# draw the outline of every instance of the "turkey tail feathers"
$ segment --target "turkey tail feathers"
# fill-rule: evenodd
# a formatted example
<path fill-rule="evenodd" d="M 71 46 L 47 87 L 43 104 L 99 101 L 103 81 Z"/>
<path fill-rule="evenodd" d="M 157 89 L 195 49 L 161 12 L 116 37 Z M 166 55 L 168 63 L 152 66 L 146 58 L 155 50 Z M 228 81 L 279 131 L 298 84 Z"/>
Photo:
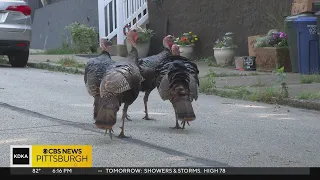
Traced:
<path fill-rule="evenodd" d="M 170 95 L 170 91 L 169 86 L 168 76 L 166 74 L 162 79 L 158 87 L 158 91 L 160 96 L 162 99 L 163 100 L 168 100 Z"/>
<path fill-rule="evenodd" d="M 175 108 L 177 119 L 181 121 L 192 121 L 196 119 L 196 115 L 195 115 L 193 107 L 189 98 L 185 96 L 186 97 L 178 97 L 178 98 L 174 103 L 173 101 L 173 105 Z"/>

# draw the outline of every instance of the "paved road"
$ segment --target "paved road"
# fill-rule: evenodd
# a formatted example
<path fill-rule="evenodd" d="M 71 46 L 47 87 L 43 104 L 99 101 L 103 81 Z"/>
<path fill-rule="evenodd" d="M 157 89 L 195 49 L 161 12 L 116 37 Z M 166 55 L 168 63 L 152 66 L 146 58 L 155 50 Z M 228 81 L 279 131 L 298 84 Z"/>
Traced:
<path fill-rule="evenodd" d="M 142 121 L 143 113 L 142 93 L 136 102 L 128 109 L 133 121 L 125 124 L 126 133 L 132 138 L 123 140 L 116 138 L 111 139 L 93 126 L 92 113 L 92 98 L 87 94 L 81 75 L 74 75 L 27 68 L 14 68 L 0 66 L 0 73 L 0 162 L 0 166 L 9 166 L 9 146 L 15 144 L 93 144 L 93 166 L 231 166 L 252 167 L 265 166 L 320 166 L 320 123 L 319 112 L 283 107 L 276 109 L 273 105 L 231 100 L 218 97 L 201 95 L 194 107 L 198 118 L 185 130 L 173 130 L 168 127 L 174 126 L 174 115 L 170 103 L 160 100 L 156 90 L 150 95 L 150 113 L 157 121 Z M 120 121 L 114 129 L 117 136 L 120 131 Z"/>

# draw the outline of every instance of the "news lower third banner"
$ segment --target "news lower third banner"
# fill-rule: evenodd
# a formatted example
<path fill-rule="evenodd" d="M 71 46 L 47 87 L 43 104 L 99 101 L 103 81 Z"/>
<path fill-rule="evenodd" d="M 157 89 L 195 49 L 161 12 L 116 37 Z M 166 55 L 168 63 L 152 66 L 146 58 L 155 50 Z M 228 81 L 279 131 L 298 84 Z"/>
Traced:
<path fill-rule="evenodd" d="M 80 168 L 48 168 L 45 167 L 41 168 L 10 168 L 10 174 L 13 175 L 132 175 L 162 175 L 160 174 L 167 175 L 308 175 L 315 176 L 319 175 L 319 169 L 313 168 L 287 168 L 283 167 L 265 168 L 260 167 L 252 168 L 228 167 L 102 167 Z"/>
<path fill-rule="evenodd" d="M 92 167 L 92 145 L 10 145 L 10 167 L 61 167 Z"/>

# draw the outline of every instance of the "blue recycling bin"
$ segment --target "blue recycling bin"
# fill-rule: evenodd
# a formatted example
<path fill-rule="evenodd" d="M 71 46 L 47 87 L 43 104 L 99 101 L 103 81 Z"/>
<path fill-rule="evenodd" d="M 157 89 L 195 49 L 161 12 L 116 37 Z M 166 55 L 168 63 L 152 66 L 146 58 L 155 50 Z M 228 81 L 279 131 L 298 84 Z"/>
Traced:
<path fill-rule="evenodd" d="M 319 73 L 320 71 L 320 63 L 319 44 L 317 32 L 317 18 L 315 17 L 298 17 L 298 18 L 294 20 L 294 25 L 297 29 L 297 36 L 298 44 L 297 42 L 299 65 L 299 73 L 304 74 L 312 74 Z"/>

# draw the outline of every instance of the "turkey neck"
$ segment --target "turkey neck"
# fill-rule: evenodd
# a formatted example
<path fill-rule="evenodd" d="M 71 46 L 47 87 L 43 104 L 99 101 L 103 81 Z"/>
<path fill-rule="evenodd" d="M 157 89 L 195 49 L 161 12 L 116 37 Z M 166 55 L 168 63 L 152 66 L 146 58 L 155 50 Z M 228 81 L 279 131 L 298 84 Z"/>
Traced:
<path fill-rule="evenodd" d="M 100 55 L 107 55 L 110 59 L 111 57 L 111 56 L 109 52 L 104 50 L 105 51 L 102 51 Z"/>
<path fill-rule="evenodd" d="M 131 49 L 130 53 L 129 54 L 127 60 L 128 58 L 128 62 L 133 63 L 136 65 L 138 65 L 138 60 L 139 56 L 138 58 L 138 52 L 136 48 L 132 46 Z"/>

